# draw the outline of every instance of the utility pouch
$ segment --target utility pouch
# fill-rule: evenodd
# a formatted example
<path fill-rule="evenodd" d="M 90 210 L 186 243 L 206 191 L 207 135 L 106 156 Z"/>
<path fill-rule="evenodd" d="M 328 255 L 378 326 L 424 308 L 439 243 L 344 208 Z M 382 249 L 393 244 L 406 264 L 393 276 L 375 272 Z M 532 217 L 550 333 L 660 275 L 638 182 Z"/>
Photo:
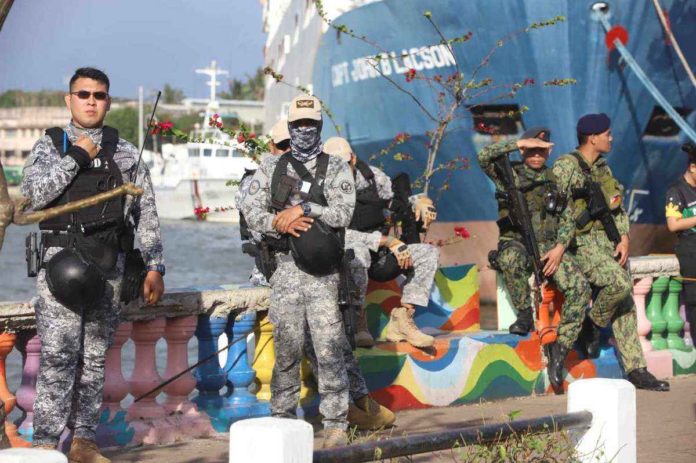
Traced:
<path fill-rule="evenodd" d="M 281 210 L 285 208 L 285 205 L 291 193 L 297 186 L 298 180 L 286 174 L 280 177 L 279 183 L 271 199 L 271 207 L 276 210 Z"/>
<path fill-rule="evenodd" d="M 32 232 L 27 235 L 25 243 L 26 249 L 27 277 L 35 277 L 37 276 L 42 264 L 43 250 L 42 242 L 38 242 L 37 232 Z"/>
<path fill-rule="evenodd" d="M 147 273 L 147 269 L 140 249 L 133 249 L 125 253 L 125 267 L 121 290 L 120 301 L 127 304 L 138 298 Z"/>
<path fill-rule="evenodd" d="M 488 252 L 488 261 L 490 266 L 493 270 L 500 271 L 501 269 L 498 262 L 498 257 L 499 253 L 497 249 L 495 249 Z"/>

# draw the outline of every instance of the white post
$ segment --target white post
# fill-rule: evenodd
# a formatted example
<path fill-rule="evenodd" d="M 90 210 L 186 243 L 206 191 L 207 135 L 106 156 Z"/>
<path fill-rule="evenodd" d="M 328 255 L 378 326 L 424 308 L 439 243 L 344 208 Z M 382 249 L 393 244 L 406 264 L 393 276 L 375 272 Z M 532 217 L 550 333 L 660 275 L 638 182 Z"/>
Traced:
<path fill-rule="evenodd" d="M 0 450 L 0 462 L 5 463 L 68 463 L 67 457 L 59 451 L 54 450 L 31 448 L 10 448 L 12 449 Z"/>
<path fill-rule="evenodd" d="M 568 388 L 567 412 L 590 411 L 593 416 L 591 427 L 587 432 L 574 435 L 579 459 L 583 462 L 592 462 L 635 463 L 637 458 L 636 437 L 636 394 L 635 387 L 628 381 L 621 379 L 592 378 L 574 381 Z"/>
<path fill-rule="evenodd" d="M 233 424 L 230 429 L 229 463 L 247 463 L 251 462 L 276 463 L 311 463 L 313 456 L 313 429 L 310 424 L 301 420 L 265 417 L 259 418 L 242 420 Z"/>

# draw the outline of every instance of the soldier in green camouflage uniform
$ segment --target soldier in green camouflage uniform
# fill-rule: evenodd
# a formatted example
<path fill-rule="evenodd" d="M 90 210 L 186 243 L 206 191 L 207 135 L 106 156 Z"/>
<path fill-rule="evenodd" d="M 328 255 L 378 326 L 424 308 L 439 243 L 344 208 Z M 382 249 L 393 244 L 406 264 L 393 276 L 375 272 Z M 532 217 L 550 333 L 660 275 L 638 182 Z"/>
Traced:
<path fill-rule="evenodd" d="M 623 188 L 613 176 L 603 155 L 610 151 L 612 139 L 609 118 L 604 114 L 591 114 L 582 117 L 577 124 L 579 146 L 575 152 L 560 157 L 553 166 L 553 173 L 559 181 L 562 194 L 570 200 L 576 228 L 575 239 L 568 252 L 575 257 L 577 264 L 597 294 L 588 316 L 596 326 L 595 330 L 611 324 L 622 364 L 629 380 L 638 388 L 664 391 L 669 390 L 669 383 L 658 380 L 646 370 L 646 364 L 637 335 L 635 306 L 632 297 L 632 281 L 624 266 L 628 259 L 629 235 L 629 219 L 622 205 Z M 589 179 L 599 184 L 620 236 L 620 242 L 615 245 L 608 237 L 600 220 L 589 217 L 588 201 L 585 193 Z M 557 376 L 561 374 L 565 357 L 571 345 L 577 338 L 581 328 L 581 320 L 564 317 L 559 332 L 558 342 L 552 347 L 549 369 L 549 376 Z M 589 169 L 587 176 L 583 170 L 583 165 Z"/>
<path fill-rule="evenodd" d="M 555 190 L 553 176 L 545 164 L 551 149 L 550 134 L 547 128 L 539 127 L 527 130 L 519 141 L 505 141 L 488 146 L 478 154 L 478 160 L 482 168 L 495 184 L 497 193 L 506 191 L 493 162 L 500 157 L 517 150 L 521 151 L 524 162 L 513 163 L 513 169 L 516 175 L 519 187 L 523 190 L 530 213 L 535 236 L 544 262 L 544 273 L 565 296 L 563 318 L 573 320 L 581 320 L 590 297 L 590 288 L 571 256 L 563 255 L 574 235 L 574 226 L 571 209 L 559 207 L 553 212 L 548 212 L 545 197 Z M 500 239 L 496 266 L 501 272 L 514 306 L 518 313 L 518 319 L 510 328 L 511 333 L 523 335 L 533 329 L 532 303 L 528 281 L 532 270 L 532 263 L 522 243 L 520 231 L 509 228 L 500 231 Z M 499 199 L 499 212 L 502 218 L 508 214 L 508 203 L 503 199 Z"/>

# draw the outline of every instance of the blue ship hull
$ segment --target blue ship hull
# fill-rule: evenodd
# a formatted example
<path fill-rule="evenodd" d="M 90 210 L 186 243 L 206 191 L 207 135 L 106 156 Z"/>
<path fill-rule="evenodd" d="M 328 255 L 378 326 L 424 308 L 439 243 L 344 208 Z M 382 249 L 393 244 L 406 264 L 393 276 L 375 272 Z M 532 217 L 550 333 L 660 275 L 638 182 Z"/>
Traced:
<path fill-rule="evenodd" d="M 456 69 L 442 52 L 431 48 L 441 40 L 422 14 L 428 9 L 448 39 L 472 31 L 471 41 L 453 46 L 456 58 L 466 76 L 479 64 L 498 40 L 539 20 L 565 15 L 566 22 L 520 34 L 498 49 L 479 77 L 488 77 L 498 84 L 520 82 L 532 77 L 537 84 L 524 88 L 515 96 L 495 103 L 528 106 L 515 137 L 525 128 L 541 124 L 550 127 L 555 145 L 551 160 L 576 147 L 575 123 L 583 113 L 606 112 L 613 120 L 614 148 L 607 158 L 612 169 L 626 189 L 625 203 L 638 232 L 644 235 L 631 250 L 644 253 L 664 247 L 666 234 L 654 235 L 664 222 L 664 195 L 667 187 L 686 169 L 685 155 L 679 149 L 686 135 L 660 126 L 660 118 L 652 115 L 657 104 L 616 52 L 608 52 L 602 25 L 591 18 L 591 0 L 485 0 L 386 0 L 354 9 L 334 20 L 379 43 L 382 48 L 399 54 L 412 48 L 430 47 L 410 65 L 429 76 L 452 74 Z M 376 55 L 377 50 L 365 43 L 330 29 L 323 37 L 315 60 L 313 76 L 314 92 L 326 101 L 356 152 L 364 158 L 387 146 L 397 133 L 408 132 L 413 137 L 397 150 L 411 154 L 413 161 L 397 161 L 390 155 L 379 159 L 390 174 L 405 170 L 415 177 L 423 173 L 427 156 L 425 132 L 436 127 L 409 98 L 362 64 L 359 58 Z M 476 152 L 499 137 L 476 132 L 469 109 L 461 108 L 461 118 L 451 124 L 435 164 L 466 155 L 471 162 L 468 170 L 455 172 L 448 190 L 439 191 L 447 174 L 437 173 L 430 188 L 431 196 L 438 197 L 439 221 L 483 225 L 487 246 L 494 242 L 494 222 L 497 216 L 492 184 L 475 163 Z M 686 119 L 693 127 L 696 114 L 687 109 L 696 107 L 696 93 L 671 46 L 665 40 L 663 30 L 651 2 L 609 1 L 612 24 L 625 26 L 629 33 L 628 47 L 645 72 L 674 107 L 686 108 Z M 696 42 L 691 40 L 696 22 L 696 1 L 662 1 L 671 21 L 671 27 L 690 63 L 696 63 Z M 390 60 L 391 76 L 436 111 L 432 89 L 420 80 L 407 83 L 398 64 Z M 578 82 L 570 87 L 543 86 L 543 82 L 560 78 L 574 78 Z M 328 121 L 324 126 L 327 138 L 332 130 Z M 466 104 L 486 104 L 484 98 Z"/>

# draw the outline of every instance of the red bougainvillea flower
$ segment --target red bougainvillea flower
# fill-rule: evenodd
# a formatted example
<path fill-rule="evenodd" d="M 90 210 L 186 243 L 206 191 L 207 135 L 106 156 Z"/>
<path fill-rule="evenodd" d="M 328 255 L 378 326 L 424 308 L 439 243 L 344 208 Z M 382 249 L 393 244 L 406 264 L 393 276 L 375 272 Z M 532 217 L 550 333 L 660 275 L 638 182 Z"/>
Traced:
<path fill-rule="evenodd" d="M 256 134 L 252 132 L 252 133 L 249 134 L 248 138 L 249 140 L 254 139 L 256 138 Z"/>
<path fill-rule="evenodd" d="M 171 121 L 167 120 L 166 121 L 159 123 L 159 126 L 162 131 L 166 132 L 170 131 L 173 127 L 173 123 Z"/>
<path fill-rule="evenodd" d="M 237 137 L 237 142 L 240 143 L 240 144 L 245 142 L 246 140 L 243 134 L 239 134 Z"/>
<path fill-rule="evenodd" d="M 459 236 L 465 239 L 470 238 L 470 234 L 468 230 L 463 226 L 459 226 L 461 227 L 454 227 L 454 231 L 456 236 Z"/>
<path fill-rule="evenodd" d="M 207 216 L 210 211 L 210 207 L 197 207 L 195 208 L 194 209 L 194 213 L 198 221 L 199 220 L 206 220 Z"/>
<path fill-rule="evenodd" d="M 409 133 L 403 132 L 401 133 L 399 133 L 395 136 L 394 141 L 397 143 L 403 143 L 412 137 L 411 136 Z"/>
<path fill-rule="evenodd" d="M 410 82 L 415 79 L 417 73 L 416 69 L 412 68 L 411 68 L 405 73 L 406 81 L 406 82 Z"/>

